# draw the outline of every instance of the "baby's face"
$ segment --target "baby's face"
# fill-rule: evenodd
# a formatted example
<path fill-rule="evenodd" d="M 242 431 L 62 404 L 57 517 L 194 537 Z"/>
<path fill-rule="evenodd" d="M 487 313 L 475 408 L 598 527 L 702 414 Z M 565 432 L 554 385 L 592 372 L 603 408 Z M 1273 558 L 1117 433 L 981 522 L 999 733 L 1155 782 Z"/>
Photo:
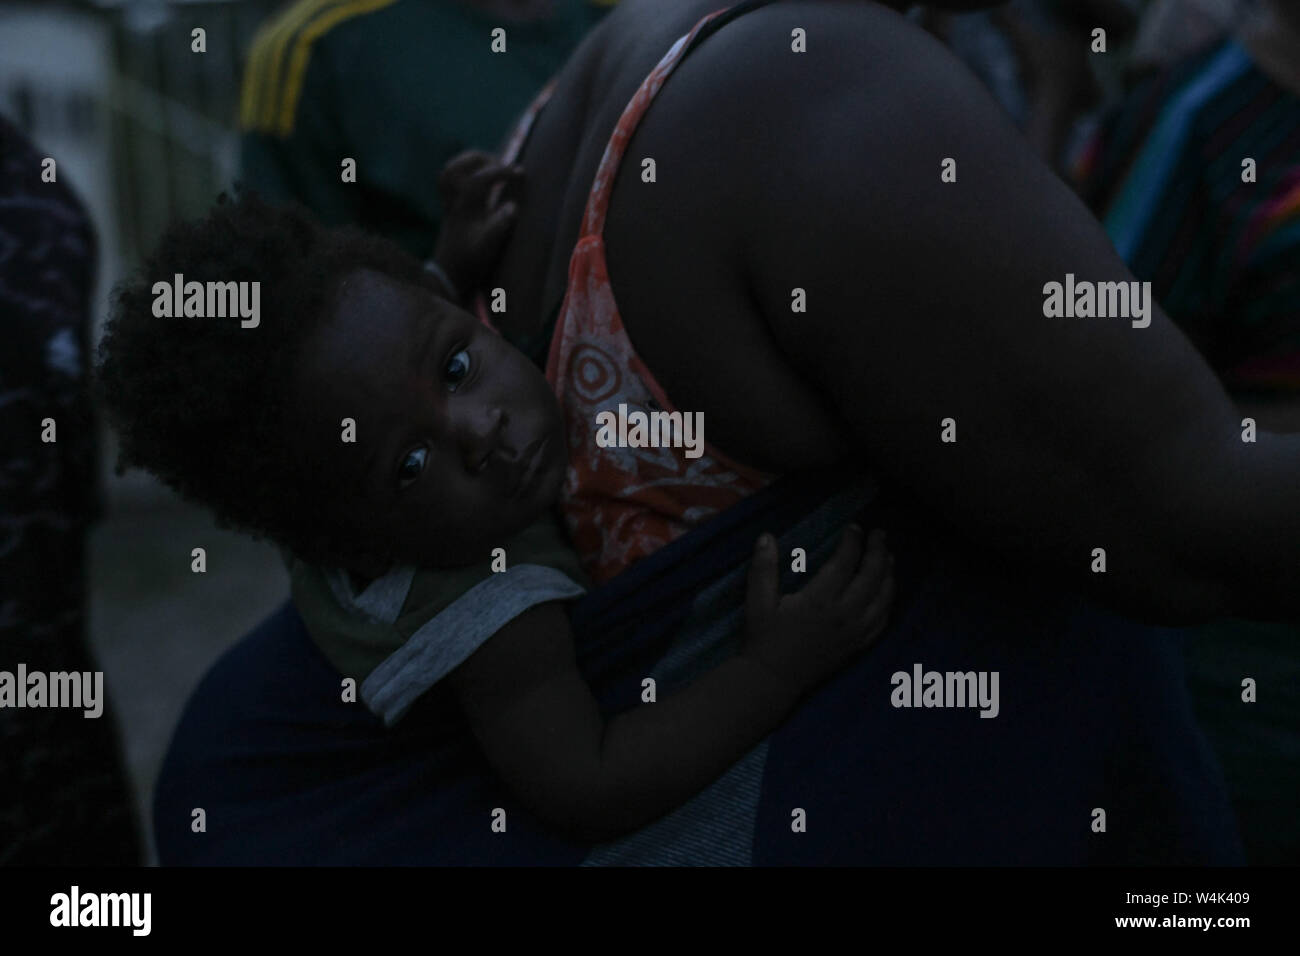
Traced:
<path fill-rule="evenodd" d="M 303 477 L 332 485 L 332 513 L 321 518 L 336 521 L 380 560 L 429 566 L 461 565 L 487 559 L 493 549 L 541 515 L 556 500 L 567 462 L 562 416 L 544 375 L 521 353 L 470 314 L 429 292 L 369 270 L 357 270 L 341 280 L 333 315 L 306 343 L 292 388 L 289 419 L 302 426 L 290 442 L 313 442 L 313 456 L 324 455 L 327 472 Z M 355 420 L 355 443 L 343 442 L 345 417 Z M 375 577 L 382 566 L 353 567 L 353 571 Z"/>

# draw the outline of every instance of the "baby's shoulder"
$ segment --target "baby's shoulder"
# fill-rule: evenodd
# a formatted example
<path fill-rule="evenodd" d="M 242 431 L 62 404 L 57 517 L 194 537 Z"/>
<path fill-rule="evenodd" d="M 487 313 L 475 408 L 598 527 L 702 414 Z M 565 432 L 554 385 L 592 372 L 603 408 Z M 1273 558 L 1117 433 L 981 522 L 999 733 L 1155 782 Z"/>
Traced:
<path fill-rule="evenodd" d="M 557 591 L 585 590 L 590 586 L 576 553 L 569 544 L 556 517 L 549 512 L 512 537 L 498 543 L 484 545 L 483 553 L 475 563 L 456 567 L 414 569 L 399 625 L 418 626 L 468 596 L 472 603 L 500 601 L 506 594 L 521 597 L 538 590 Z"/>

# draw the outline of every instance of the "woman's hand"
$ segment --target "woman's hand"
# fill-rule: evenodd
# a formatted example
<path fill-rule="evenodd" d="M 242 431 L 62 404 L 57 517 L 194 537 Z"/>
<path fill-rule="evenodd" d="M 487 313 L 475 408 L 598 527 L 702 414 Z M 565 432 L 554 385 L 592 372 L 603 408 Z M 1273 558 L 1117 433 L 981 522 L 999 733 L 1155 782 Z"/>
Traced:
<path fill-rule="evenodd" d="M 885 549 L 883 530 L 872 531 L 864 554 L 862 529 L 852 524 L 844 535 L 834 555 L 802 590 L 790 595 L 780 595 L 777 547 L 771 535 L 760 536 L 750 568 L 746 604 L 746 629 L 741 655 L 759 664 L 796 696 L 801 696 L 830 677 L 873 642 L 883 632 L 894 591 L 893 558 Z"/>
<path fill-rule="evenodd" d="M 505 165 L 489 153 L 477 150 L 469 150 L 461 153 L 448 162 L 440 174 L 438 185 L 444 208 L 444 216 L 433 257 L 463 297 L 479 288 L 498 258 L 517 214 L 517 203 L 504 199 L 506 193 L 523 183 L 523 167 Z"/>

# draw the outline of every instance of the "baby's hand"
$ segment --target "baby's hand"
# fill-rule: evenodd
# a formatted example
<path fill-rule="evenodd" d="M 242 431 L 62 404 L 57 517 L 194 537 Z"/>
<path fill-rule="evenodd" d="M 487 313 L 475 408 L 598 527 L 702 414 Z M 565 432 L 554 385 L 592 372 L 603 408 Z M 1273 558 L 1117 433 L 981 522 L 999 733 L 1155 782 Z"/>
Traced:
<path fill-rule="evenodd" d="M 464 296 L 477 289 L 499 257 L 518 211 L 516 202 L 502 200 L 508 189 L 523 183 L 523 167 L 505 165 L 489 153 L 470 149 L 461 153 L 448 162 L 440 174 L 438 185 L 444 208 L 444 216 L 433 257 Z"/>
<path fill-rule="evenodd" d="M 801 591 L 781 596 L 779 589 L 778 558 L 775 541 L 768 534 L 760 537 L 750 568 L 746 604 L 746 630 L 741 655 L 756 661 L 800 696 L 824 682 L 883 633 L 894 589 L 893 558 L 884 548 L 884 533 L 878 529 L 872 532 L 864 555 L 861 528 L 853 524 L 845 533 L 834 555 Z"/>

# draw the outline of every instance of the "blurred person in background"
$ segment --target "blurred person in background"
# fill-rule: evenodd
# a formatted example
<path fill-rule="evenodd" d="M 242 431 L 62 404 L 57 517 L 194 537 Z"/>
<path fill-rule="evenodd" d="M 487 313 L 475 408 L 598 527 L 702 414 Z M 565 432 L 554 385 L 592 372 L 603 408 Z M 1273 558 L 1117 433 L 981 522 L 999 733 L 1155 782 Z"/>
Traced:
<path fill-rule="evenodd" d="M 968 14 L 929 10 L 922 18 L 923 25 L 946 44 L 973 71 L 1024 134 L 1037 153 L 1056 170 L 1064 169 L 1076 142 L 1085 135 L 1100 109 L 1119 95 L 1120 70 L 1133 40 L 1142 0 L 1015 0 L 1004 5 Z M 1094 53 L 1093 30 L 1105 30 L 1105 54 Z"/>
<path fill-rule="evenodd" d="M 97 439 L 85 384 L 96 242 L 82 204 L 62 182 L 42 180 L 44 154 L 0 116 L 0 383 L 0 670 L 15 674 L 21 663 L 30 672 L 90 672 L 98 669 L 86 642 L 86 539 L 104 509 L 97 477 Z M 2 707 L 0 717 L 0 865 L 137 865 L 141 860 L 140 837 L 125 776 L 115 717 L 101 684 L 99 717 L 90 719 L 80 707 Z"/>
<path fill-rule="evenodd" d="M 1144 0 L 1144 5 L 1127 61 L 1123 67 L 1125 75 L 1136 80 L 1147 74 L 1154 73 L 1186 57 L 1233 28 L 1240 18 L 1243 6 L 1248 0 Z"/>
<path fill-rule="evenodd" d="M 1243 414 L 1271 431 L 1300 431 L 1300 2 L 1265 0 L 1244 9 L 1236 27 L 1200 38 L 1200 48 L 1142 80 L 1103 124 L 1077 169 L 1080 190 L 1137 278 L 1152 281 L 1153 295 L 1204 355 Z M 1300 779 L 1300 628 L 1225 618 L 1196 628 L 1188 642 L 1188 674 L 1199 715 L 1224 764 L 1251 863 L 1300 863 L 1300 821 L 1295 814 L 1296 781 Z M 1165 18 L 1173 46 L 1179 45 L 1188 25 Z M 1242 701 L 1244 678 L 1258 681 L 1257 702 Z"/>
<path fill-rule="evenodd" d="M 240 113 L 242 180 L 270 200 L 298 200 L 327 225 L 355 224 L 394 241 L 423 259 L 432 253 L 444 212 L 437 186 L 440 171 L 452 157 L 468 149 L 496 150 L 510 125 L 540 89 L 558 71 L 588 31 L 618 0 L 299 0 L 267 23 L 255 38 L 244 76 Z M 343 181 L 343 160 L 356 160 L 355 182 Z M 504 52 L 494 52 L 493 30 L 504 29 Z"/>

